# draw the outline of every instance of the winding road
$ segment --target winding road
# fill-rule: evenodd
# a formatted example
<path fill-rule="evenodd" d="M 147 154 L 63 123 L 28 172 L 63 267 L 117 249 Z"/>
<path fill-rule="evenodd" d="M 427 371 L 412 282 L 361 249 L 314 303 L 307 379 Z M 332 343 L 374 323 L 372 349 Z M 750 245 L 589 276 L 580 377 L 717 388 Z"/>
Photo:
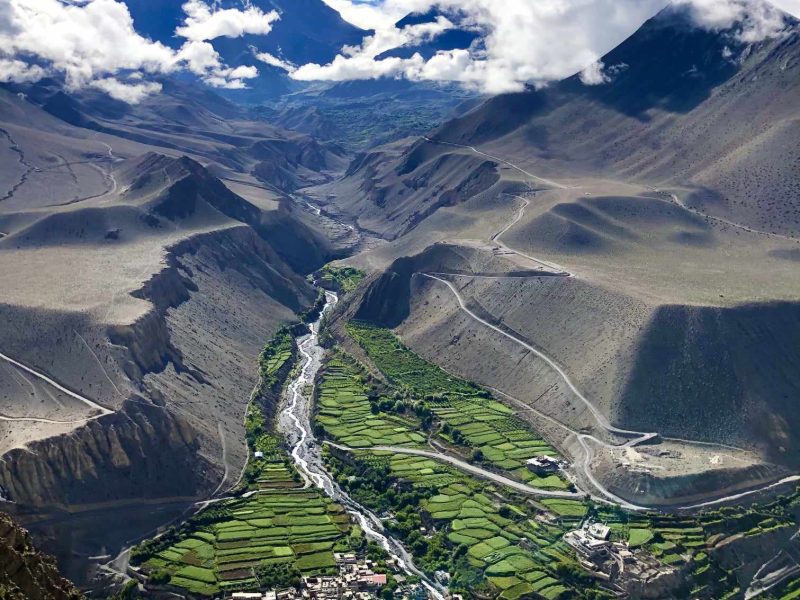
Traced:
<path fill-rule="evenodd" d="M 686 211 L 711 221 L 738 229 L 749 233 L 800 243 L 800 239 L 790 236 L 768 232 L 751 228 L 745 225 L 738 223 L 719 217 L 713 216 L 690 207 L 681 200 L 678 195 L 671 193 L 667 194 L 676 205 Z M 661 193 L 665 193 L 654 188 L 652 190 Z"/>
<path fill-rule="evenodd" d="M 484 152 L 473 146 L 465 145 L 433 139 L 423 135 L 424 140 L 430 143 L 449 146 L 458 148 L 467 149 L 478 155 L 482 156 L 503 164 L 523 174 L 528 177 L 551 187 L 559 189 L 570 189 L 569 186 L 564 185 L 554 181 L 533 174 L 515 164 L 503 159 Z"/>
<path fill-rule="evenodd" d="M 607 499 L 630 510 L 646 510 L 651 507 L 636 505 L 628 502 L 611 492 L 598 481 L 590 468 L 595 454 L 590 444 L 596 444 L 608 448 L 632 447 L 646 442 L 660 435 L 656 432 L 639 432 L 618 428 L 612 425 L 601 411 L 583 395 L 565 371 L 556 361 L 523 340 L 487 321 L 470 310 L 457 288 L 442 276 L 463 276 L 458 274 L 426 273 L 413 273 L 445 284 L 456 298 L 460 309 L 468 314 L 471 318 L 516 343 L 543 360 L 558 374 L 572 392 L 588 409 L 600 428 L 611 434 L 630 439 L 621 445 L 610 444 L 591 435 L 579 432 L 542 413 L 535 412 L 575 435 L 584 456 L 577 466 L 590 484 Z M 512 196 L 523 203 L 514 218 L 489 239 L 506 252 L 517 255 L 554 270 L 556 275 L 571 277 L 575 276 L 561 266 L 518 251 L 504 244 L 500 239 L 522 219 L 530 201 L 522 196 Z M 681 508 L 686 510 L 697 509 L 733 501 L 800 480 L 800 476 L 789 476 L 777 482 L 752 490 Z M 562 189 L 567 189 L 564 185 L 537 176 L 506 160 L 487 154 L 474 147 L 435 140 L 425 137 L 428 142 L 464 148 L 507 165 L 535 180 Z M 752 233 L 758 233 L 798 241 L 794 238 L 753 230 L 745 226 L 707 215 L 683 205 L 675 194 L 671 194 L 672 200 L 681 207 L 688 211 Z M 742 449 L 727 445 L 661 436 L 663 440 L 742 451 Z"/>
<path fill-rule="evenodd" d="M 515 254 L 546 267 L 555 271 L 557 275 L 569 277 L 574 277 L 574 275 L 559 265 L 521 252 L 508 246 L 501 240 L 502 236 L 517 224 L 521 220 L 530 204 L 529 200 L 521 196 L 511 196 L 514 198 L 523 202 L 515 217 L 501 230 L 493 235 L 490 240 L 498 245 L 501 249 L 510 254 Z"/>
<path fill-rule="evenodd" d="M 34 166 L 28 163 L 24 152 L 16 141 L 7 130 L 0 128 L 0 132 L 5 136 L 10 144 L 10 150 L 18 155 L 18 161 L 25 169 L 18 182 L 13 185 L 0 199 L 0 202 L 7 200 L 13 197 L 17 190 L 25 184 L 30 174 L 35 170 Z"/>
<path fill-rule="evenodd" d="M 578 492 L 559 491 L 533 487 L 472 464 L 444 453 L 406 447 L 384 446 L 372 446 L 361 450 L 393 452 L 391 453 L 419 456 L 450 464 L 461 470 L 532 496 L 542 497 L 576 499 L 584 498 L 585 494 Z M 351 452 L 357 450 L 350 447 L 326 441 L 327 445 L 344 451 Z"/>

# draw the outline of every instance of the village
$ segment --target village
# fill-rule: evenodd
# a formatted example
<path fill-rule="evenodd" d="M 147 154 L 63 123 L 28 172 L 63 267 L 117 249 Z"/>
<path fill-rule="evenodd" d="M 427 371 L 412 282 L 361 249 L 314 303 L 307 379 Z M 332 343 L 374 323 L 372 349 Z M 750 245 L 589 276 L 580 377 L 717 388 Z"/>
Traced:
<path fill-rule="evenodd" d="M 611 530 L 606 524 L 586 519 L 581 527 L 565 534 L 564 539 L 576 552 L 580 564 L 597 579 L 605 583 L 608 588 L 620 595 L 645 598 L 652 597 L 649 592 L 674 587 L 680 582 L 681 574 L 679 569 L 663 563 L 647 551 L 640 549 L 631 549 L 626 542 L 610 540 Z"/>
<path fill-rule="evenodd" d="M 234 592 L 230 597 L 235 600 L 368 600 L 377 598 L 388 582 L 387 573 L 375 573 L 375 563 L 369 559 L 359 559 L 355 553 L 334 553 L 338 573 L 334 575 L 303 577 L 299 588 L 291 588 L 280 590 L 270 590 L 262 593 L 246 592 Z M 421 584 L 408 582 L 403 575 L 394 574 L 393 578 L 398 587 L 394 590 L 393 597 L 405 600 L 425 599 L 428 593 Z M 397 566 L 391 558 L 385 563 L 390 569 Z"/>

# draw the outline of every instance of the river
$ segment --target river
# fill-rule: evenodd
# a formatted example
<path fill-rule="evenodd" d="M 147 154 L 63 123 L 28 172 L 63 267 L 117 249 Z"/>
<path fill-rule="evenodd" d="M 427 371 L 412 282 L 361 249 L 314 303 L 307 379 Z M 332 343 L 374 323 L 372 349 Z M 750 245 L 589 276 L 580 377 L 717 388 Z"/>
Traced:
<path fill-rule="evenodd" d="M 324 317 L 338 302 L 337 294 L 326 292 L 326 303 L 318 319 L 310 327 L 310 333 L 297 340 L 301 363 L 296 377 L 287 387 L 286 404 L 279 416 L 278 426 L 291 448 L 291 455 L 307 486 L 315 486 L 321 489 L 332 499 L 343 506 L 357 521 L 367 537 L 381 545 L 407 574 L 419 577 L 432 597 L 443 600 L 446 589 L 432 581 L 415 566 L 412 557 L 400 542 L 385 530 L 381 521 L 374 513 L 351 498 L 333 479 L 326 470 L 322 459 L 320 445 L 314 436 L 310 420 L 312 409 L 312 393 L 315 379 L 321 365 L 325 350 L 319 345 L 319 332 Z"/>

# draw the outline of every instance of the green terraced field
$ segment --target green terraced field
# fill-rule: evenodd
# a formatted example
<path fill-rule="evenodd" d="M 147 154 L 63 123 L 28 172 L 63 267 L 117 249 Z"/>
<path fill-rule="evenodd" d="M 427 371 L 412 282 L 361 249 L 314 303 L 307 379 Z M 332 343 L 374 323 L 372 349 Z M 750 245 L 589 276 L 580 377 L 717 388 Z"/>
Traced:
<path fill-rule="evenodd" d="M 334 566 L 334 550 L 349 550 L 350 519 L 344 509 L 315 489 L 304 489 L 276 439 L 262 434 L 257 447 L 265 453 L 265 458 L 255 461 L 258 465 L 258 493 L 250 497 L 220 502 L 197 514 L 177 532 L 159 541 L 149 542 L 143 565 L 148 572 L 168 575 L 169 583 L 197 594 L 210 595 L 224 591 L 257 589 L 256 570 L 267 565 L 290 564 L 306 575 L 329 573 Z"/>
<path fill-rule="evenodd" d="M 566 528 L 547 524 L 534 519 L 537 510 L 525 504 L 514 505 L 515 500 L 496 487 L 473 479 L 449 467 L 423 457 L 361 450 L 355 453 L 358 460 L 372 469 L 387 470 L 393 477 L 405 482 L 424 496 L 419 505 L 424 515 L 434 523 L 437 529 L 445 532 L 446 539 L 453 548 L 464 547 L 470 568 L 485 575 L 503 600 L 513 600 L 529 594 L 537 582 L 543 581 L 539 588 L 547 591 L 543 596 L 555 599 L 574 597 L 574 591 L 562 585 L 556 577 L 554 569 L 559 562 L 573 562 L 573 553 L 562 539 Z"/>
<path fill-rule="evenodd" d="M 288 329 L 281 329 L 269 344 L 264 348 L 259 357 L 259 363 L 260 373 L 264 383 L 267 387 L 271 387 L 276 381 L 276 377 L 281 369 L 293 357 L 293 339 L 291 334 Z"/>
<path fill-rule="evenodd" d="M 426 405 L 444 425 L 441 435 L 451 443 L 468 445 L 480 451 L 485 462 L 501 470 L 509 472 L 513 477 L 537 487 L 565 490 L 569 485 L 562 477 L 555 475 L 540 477 L 528 470 L 525 461 L 537 455 L 557 456 L 550 445 L 538 436 L 527 423 L 516 417 L 512 409 L 488 396 L 485 392 L 469 382 L 451 376 L 435 365 L 423 359 L 404 346 L 391 331 L 353 320 L 347 327 L 348 333 L 358 342 L 378 368 L 396 385 L 424 398 Z"/>
<path fill-rule="evenodd" d="M 391 331 L 358 321 L 350 321 L 347 326 L 347 333 L 362 346 L 378 368 L 393 382 L 421 396 L 436 394 L 445 391 L 467 395 L 476 395 L 481 393 L 480 389 L 473 384 L 451 376 L 436 366 L 426 361 L 406 348 Z"/>
<path fill-rule="evenodd" d="M 365 387 L 355 366 L 341 358 L 337 357 L 330 360 L 326 365 L 319 386 L 318 409 L 315 422 L 322 426 L 327 434 L 341 443 L 354 448 L 372 447 L 378 445 L 405 446 L 417 446 L 425 442 L 425 436 L 417 432 L 420 423 L 416 418 L 394 415 L 379 411 L 373 412 L 369 400 L 365 394 Z"/>

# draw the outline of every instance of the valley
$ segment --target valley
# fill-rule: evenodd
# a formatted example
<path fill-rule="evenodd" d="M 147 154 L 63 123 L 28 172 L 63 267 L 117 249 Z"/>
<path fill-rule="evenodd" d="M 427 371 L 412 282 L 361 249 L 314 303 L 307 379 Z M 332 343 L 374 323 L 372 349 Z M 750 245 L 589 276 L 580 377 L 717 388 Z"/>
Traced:
<path fill-rule="evenodd" d="M 800 411 L 800 237 L 797 139 L 800 23 L 788 14 L 757 11 L 730 26 L 698 24 L 694 3 L 664 5 L 594 65 L 600 72 L 526 82 L 489 93 L 455 76 L 426 79 L 444 57 L 490 55 L 496 41 L 463 11 L 440 6 L 365 30 L 368 14 L 386 7 L 362 6 L 355 26 L 327 1 L 248 3 L 249 21 L 231 4 L 165 2 L 157 16 L 147 2 L 129 0 L 124 11 L 144 23 L 150 49 L 173 57 L 171 65 L 146 72 L 158 90 L 127 102 L 101 85 L 77 85 L 54 69 L 34 80 L 6 79 L 0 55 L 0 450 L 0 519 L 9 543 L 0 544 L 0 593 L 45 600 L 79 596 L 53 565 L 89 598 L 172 598 L 528 600 L 684 598 L 789 600 L 800 597 Z M 778 14 L 779 29 L 753 33 L 751 18 Z M 206 11 L 220 29 L 183 36 Z M 330 81 L 303 80 L 307 71 L 329 73 Z M 117 84 L 136 88 L 140 72 Z"/>

